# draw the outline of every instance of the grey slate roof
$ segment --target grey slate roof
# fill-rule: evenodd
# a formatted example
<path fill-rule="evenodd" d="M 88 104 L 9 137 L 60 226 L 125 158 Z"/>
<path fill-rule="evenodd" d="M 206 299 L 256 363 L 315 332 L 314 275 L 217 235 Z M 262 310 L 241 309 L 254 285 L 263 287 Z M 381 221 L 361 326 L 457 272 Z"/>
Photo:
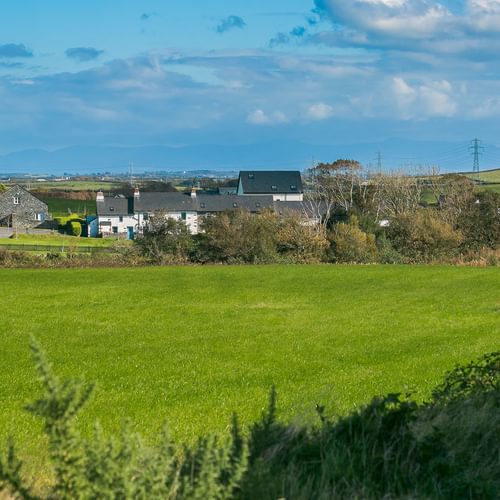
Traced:
<path fill-rule="evenodd" d="M 273 195 L 242 196 L 238 195 L 219 195 L 199 194 L 193 198 L 189 194 L 168 192 L 155 192 L 153 193 L 140 193 L 139 198 L 105 198 L 104 202 L 97 202 L 97 214 L 101 216 L 124 215 L 138 213 L 151 213 L 157 210 L 164 210 L 168 212 L 196 212 L 200 214 L 225 212 L 223 211 L 240 209 L 252 212 L 259 212 L 265 209 L 270 209 L 280 214 L 285 214 L 289 212 L 297 212 L 304 215 L 308 215 L 312 212 L 307 202 L 293 201 L 273 201 Z"/>
<path fill-rule="evenodd" d="M 167 192 L 168 193 L 159 193 L 141 193 L 139 198 L 134 201 L 134 212 L 154 212 L 155 210 L 178 211 L 194 211 L 202 213 L 218 212 L 222 212 L 226 210 L 241 209 L 257 212 L 265 208 L 273 208 L 273 200 L 272 196 L 261 196 L 249 198 L 235 195 L 210 195 L 202 194 L 192 197 L 188 194 Z"/>
<path fill-rule="evenodd" d="M 297 193 L 303 193 L 303 187 L 300 171 L 240 171 L 239 182 L 239 186 L 242 190 L 244 194 L 250 194 Z"/>
<path fill-rule="evenodd" d="M 101 216 L 126 215 L 133 212 L 130 201 L 129 199 L 120 197 L 105 197 L 103 201 L 96 201 L 97 211 L 97 215 Z"/>

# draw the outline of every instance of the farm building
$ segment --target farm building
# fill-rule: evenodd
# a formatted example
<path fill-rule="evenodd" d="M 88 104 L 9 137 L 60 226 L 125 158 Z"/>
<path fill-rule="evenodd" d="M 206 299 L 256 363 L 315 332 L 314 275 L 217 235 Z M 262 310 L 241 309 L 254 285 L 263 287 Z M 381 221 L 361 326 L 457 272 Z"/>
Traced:
<path fill-rule="evenodd" d="M 144 226 L 152 215 L 159 211 L 163 212 L 165 216 L 177 220 L 184 221 L 192 234 L 197 234 L 202 220 L 207 217 L 230 210 L 244 210 L 254 213 L 258 213 L 268 208 L 281 215 L 290 212 L 300 213 L 308 223 L 314 223 L 316 219 L 312 212 L 302 200 L 279 200 L 272 193 L 260 194 L 255 193 L 250 196 L 240 195 L 221 195 L 199 194 L 193 189 L 190 194 L 175 192 L 157 192 L 143 193 L 136 187 L 133 197 L 104 197 L 103 193 L 99 192 L 96 199 L 97 205 L 97 233 L 102 236 L 117 236 L 131 238 L 141 233 Z M 295 177 L 291 182 L 295 182 L 298 190 L 302 191 L 302 185 Z"/>
<path fill-rule="evenodd" d="M 13 228 L 30 228 L 37 227 L 50 218 L 47 205 L 22 187 L 18 185 L 15 185 L 0 195 L 0 226 L 5 226 Z"/>

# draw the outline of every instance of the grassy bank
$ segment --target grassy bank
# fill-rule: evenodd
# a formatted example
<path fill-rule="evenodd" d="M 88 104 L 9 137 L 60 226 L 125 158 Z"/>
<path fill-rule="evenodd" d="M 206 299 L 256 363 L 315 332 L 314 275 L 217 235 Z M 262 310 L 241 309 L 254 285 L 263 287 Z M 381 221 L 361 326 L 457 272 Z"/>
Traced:
<path fill-rule="evenodd" d="M 345 412 L 371 399 L 372 395 L 411 390 L 420 398 L 426 397 L 445 372 L 455 364 L 499 348 L 499 328 L 498 269 L 413 266 L 276 266 L 220 267 L 215 266 L 131 269 L 47 270 L 0 270 L 2 321 L 0 325 L 0 393 L 2 397 L 0 441 L 11 431 L 25 450 L 37 456 L 39 428 L 34 419 L 21 411 L 22 404 L 36 395 L 38 388 L 28 348 L 29 334 L 39 339 L 61 376 L 79 375 L 98 382 L 98 391 L 79 424 L 86 430 L 97 417 L 107 430 L 117 430 L 126 416 L 146 435 L 155 433 L 167 419 L 177 440 L 192 440 L 203 432 L 225 430 L 233 410 L 237 410 L 244 424 L 255 420 L 266 405 L 268 389 L 275 383 L 279 393 L 279 407 L 283 416 L 300 415 L 306 420 L 313 414 L 316 401 L 326 405 L 329 412 Z"/>

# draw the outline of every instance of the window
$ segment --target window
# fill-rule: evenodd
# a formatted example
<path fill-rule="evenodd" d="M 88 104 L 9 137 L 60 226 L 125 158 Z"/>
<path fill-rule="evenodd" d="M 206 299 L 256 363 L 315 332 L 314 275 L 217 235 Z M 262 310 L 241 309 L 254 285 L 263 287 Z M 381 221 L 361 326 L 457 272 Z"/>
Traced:
<path fill-rule="evenodd" d="M 254 175 L 255 174 L 252 173 L 248 174 L 248 179 L 254 179 Z"/>
<path fill-rule="evenodd" d="M 112 231 L 115 235 L 116 234 L 118 233 L 118 227 L 116 226 L 112 226 Z"/>
<path fill-rule="evenodd" d="M 277 191 L 277 186 L 276 185 L 272 185 L 271 188 L 273 191 Z"/>
<path fill-rule="evenodd" d="M 260 202 L 256 202 L 255 205 L 258 209 L 259 208 L 261 207 L 261 203 Z"/>
<path fill-rule="evenodd" d="M 144 221 L 148 221 L 149 219 L 149 215 L 148 213 L 144 213 L 143 218 Z"/>
<path fill-rule="evenodd" d="M 119 216 L 119 222 L 123 222 L 123 216 Z"/>
<path fill-rule="evenodd" d="M 290 185 L 290 190 L 294 190 L 295 191 L 297 190 L 297 186 L 295 185 Z"/>
<path fill-rule="evenodd" d="M 186 212 L 181 212 L 181 219 L 185 221 L 187 219 L 187 215 Z"/>
<path fill-rule="evenodd" d="M 18 205 L 20 204 L 20 200 L 19 196 L 14 196 L 13 201 L 14 205 Z"/>
<path fill-rule="evenodd" d="M 42 221 L 44 220 L 44 216 L 43 212 L 40 212 L 36 213 L 36 220 L 38 221 Z"/>
<path fill-rule="evenodd" d="M 205 208 L 206 207 L 205 203 L 200 203 L 200 208 Z"/>
<path fill-rule="evenodd" d="M 112 212 L 114 212 L 115 208 L 114 210 L 114 207 L 109 207 L 109 211 Z"/>
<path fill-rule="evenodd" d="M 234 207 L 232 208 L 237 208 L 238 206 L 239 205 L 235 202 L 233 202 L 232 206 Z"/>

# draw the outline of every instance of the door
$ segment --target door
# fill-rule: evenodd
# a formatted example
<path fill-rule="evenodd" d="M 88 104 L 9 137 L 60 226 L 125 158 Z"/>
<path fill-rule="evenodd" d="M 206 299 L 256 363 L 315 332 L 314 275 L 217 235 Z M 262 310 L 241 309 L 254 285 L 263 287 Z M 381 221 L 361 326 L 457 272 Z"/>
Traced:
<path fill-rule="evenodd" d="M 134 228 L 132 226 L 128 226 L 130 227 L 127 227 L 127 239 L 132 240 L 134 239 Z"/>

